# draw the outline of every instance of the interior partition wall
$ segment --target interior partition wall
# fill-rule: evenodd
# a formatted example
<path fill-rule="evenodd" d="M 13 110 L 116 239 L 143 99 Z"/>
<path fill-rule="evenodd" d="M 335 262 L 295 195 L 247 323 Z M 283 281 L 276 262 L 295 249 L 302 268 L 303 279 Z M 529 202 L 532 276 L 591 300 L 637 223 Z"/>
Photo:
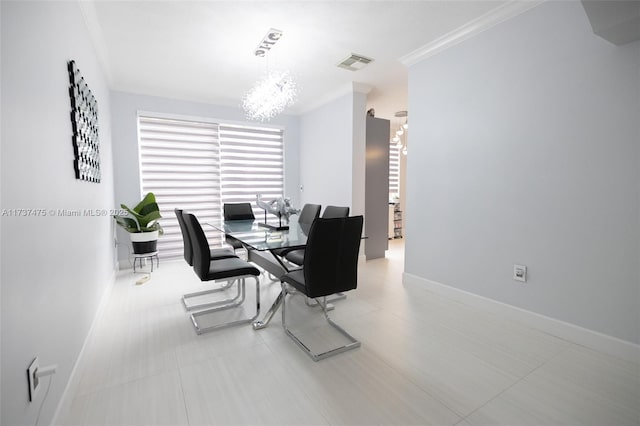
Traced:
<path fill-rule="evenodd" d="M 638 74 L 640 67 L 640 41 L 617 46 L 594 34 L 581 2 L 545 2 L 534 8 L 408 68 L 409 78 L 412 144 L 408 160 L 408 219 L 405 258 L 406 273 L 639 345 L 640 339 L 639 259 L 640 255 L 639 127 L 640 93 Z M 513 280 L 514 263 L 528 266 L 526 283 Z"/>
<path fill-rule="evenodd" d="M 383 258 L 388 247 L 388 203 L 389 195 L 388 191 L 389 185 L 389 138 L 390 124 L 389 120 L 373 117 L 366 117 L 366 156 L 365 179 L 365 234 L 367 238 L 365 242 L 365 253 L 367 260 L 379 258 Z"/>

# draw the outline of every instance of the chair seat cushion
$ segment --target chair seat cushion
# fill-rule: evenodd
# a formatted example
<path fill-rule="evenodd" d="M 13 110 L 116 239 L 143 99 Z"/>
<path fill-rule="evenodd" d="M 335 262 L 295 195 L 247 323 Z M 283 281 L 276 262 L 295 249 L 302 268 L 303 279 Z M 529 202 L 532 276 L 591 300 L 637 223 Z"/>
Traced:
<path fill-rule="evenodd" d="M 304 249 L 295 249 L 297 250 L 288 251 L 290 252 L 286 253 L 285 258 L 289 261 L 297 265 L 303 265 L 304 261 L 304 257 L 305 251 Z"/>
<path fill-rule="evenodd" d="M 304 269 L 294 270 L 282 276 L 281 281 L 289 284 L 299 291 L 306 295 L 306 289 L 304 276 L 304 272 Z"/>
<path fill-rule="evenodd" d="M 256 276 L 260 275 L 260 271 L 249 263 L 237 257 L 229 258 L 211 260 L 208 272 L 206 279 L 210 280 L 215 280 L 229 278 L 236 276 L 248 275 L 252 275 Z"/>
<path fill-rule="evenodd" d="M 214 249 L 210 249 L 210 257 L 212 260 L 217 259 L 236 257 L 237 257 L 233 251 L 233 250 L 226 248 L 212 248 Z"/>

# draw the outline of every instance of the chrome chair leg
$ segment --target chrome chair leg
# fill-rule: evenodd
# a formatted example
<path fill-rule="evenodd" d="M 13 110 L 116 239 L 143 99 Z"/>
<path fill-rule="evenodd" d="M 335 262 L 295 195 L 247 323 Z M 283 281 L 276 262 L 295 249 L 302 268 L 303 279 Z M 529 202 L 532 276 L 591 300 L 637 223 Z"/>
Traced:
<path fill-rule="evenodd" d="M 320 304 L 317 300 L 307 297 L 305 297 L 305 304 L 309 307 L 315 307 L 320 305 Z M 331 311 L 335 309 L 335 306 L 332 304 L 327 302 L 325 305 L 327 311 Z M 291 295 L 294 292 L 290 292 Z M 345 299 L 346 295 L 342 295 L 344 296 Z"/>
<path fill-rule="evenodd" d="M 240 300 L 200 311 L 191 314 L 191 320 L 196 330 L 196 333 L 199 334 L 246 323 L 252 323 L 256 320 L 260 313 L 260 283 L 258 277 L 251 275 L 234 278 L 240 281 L 238 284 L 241 295 Z M 245 296 L 245 281 L 247 277 L 255 278 L 256 284 L 256 312 L 253 317 L 204 327 L 198 322 L 198 318 L 204 315 L 240 306 L 244 302 Z"/>
<path fill-rule="evenodd" d="M 330 296 L 328 302 L 334 302 L 338 300 L 346 299 L 347 297 L 347 295 L 339 292 L 340 293 L 335 293 L 334 295 Z"/>
<path fill-rule="evenodd" d="M 318 361 L 337 354 L 360 347 L 361 343 L 332 320 L 329 316 L 327 306 L 326 297 L 324 297 L 322 302 L 316 299 L 318 303 L 322 307 L 324 315 L 329 324 L 347 338 L 349 342 L 342 346 L 325 351 L 321 353 L 314 353 L 287 327 L 286 316 L 286 296 L 288 293 L 285 282 L 282 285 L 284 295 L 282 303 L 282 324 L 286 334 L 314 361 Z"/>
<path fill-rule="evenodd" d="M 219 301 L 213 302 L 209 302 L 197 304 L 188 304 L 187 300 L 194 297 L 198 297 L 206 295 L 215 293 L 229 289 L 237 280 L 235 279 L 228 280 L 221 286 L 216 288 L 192 293 L 186 294 L 182 296 L 182 301 L 185 308 L 188 311 L 194 310 L 226 303 L 231 301 L 236 300 L 239 295 L 240 291 L 238 287 L 238 293 L 235 298 Z"/>

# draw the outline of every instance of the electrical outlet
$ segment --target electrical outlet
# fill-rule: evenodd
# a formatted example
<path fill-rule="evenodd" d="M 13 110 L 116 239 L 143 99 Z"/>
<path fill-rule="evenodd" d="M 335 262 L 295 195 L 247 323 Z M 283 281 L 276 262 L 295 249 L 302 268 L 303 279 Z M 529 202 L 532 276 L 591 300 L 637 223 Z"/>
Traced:
<path fill-rule="evenodd" d="M 27 373 L 29 393 L 29 401 L 33 401 L 35 398 L 39 388 L 39 379 L 36 374 L 38 370 L 39 366 L 38 358 L 36 357 L 32 362 L 28 368 Z"/>
<path fill-rule="evenodd" d="M 513 279 L 517 281 L 526 282 L 527 278 L 527 267 L 523 265 L 514 264 L 513 271 Z"/>

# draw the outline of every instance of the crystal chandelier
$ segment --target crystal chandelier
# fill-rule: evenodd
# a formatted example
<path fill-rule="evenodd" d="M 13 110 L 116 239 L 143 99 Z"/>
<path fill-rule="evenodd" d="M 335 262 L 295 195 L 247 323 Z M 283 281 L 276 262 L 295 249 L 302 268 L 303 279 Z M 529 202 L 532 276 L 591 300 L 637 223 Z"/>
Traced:
<path fill-rule="evenodd" d="M 297 85 L 289 71 L 281 71 L 279 72 L 270 72 L 265 77 L 258 81 L 250 91 L 245 94 L 242 105 L 248 118 L 254 120 L 267 121 L 273 117 L 283 112 L 285 108 L 295 102 L 297 94 Z"/>
<path fill-rule="evenodd" d="M 290 72 L 286 71 L 279 71 L 267 72 L 267 75 L 256 83 L 244 96 L 242 102 L 242 106 L 248 119 L 264 121 L 267 121 L 284 111 L 284 109 L 295 102 L 297 95 L 297 86 Z M 264 57 L 269 53 L 271 49 L 282 36 L 282 31 L 271 28 L 263 39 L 254 52 L 255 56 Z"/>
<path fill-rule="evenodd" d="M 402 118 L 406 119 L 404 123 L 399 125 L 398 130 L 395 132 L 395 136 L 392 138 L 391 143 L 395 143 L 398 149 L 406 156 L 408 152 L 407 147 L 407 141 L 408 119 L 408 111 L 399 111 L 395 113 L 395 117 L 402 119 Z M 404 143 L 401 139 L 404 134 Z"/>

